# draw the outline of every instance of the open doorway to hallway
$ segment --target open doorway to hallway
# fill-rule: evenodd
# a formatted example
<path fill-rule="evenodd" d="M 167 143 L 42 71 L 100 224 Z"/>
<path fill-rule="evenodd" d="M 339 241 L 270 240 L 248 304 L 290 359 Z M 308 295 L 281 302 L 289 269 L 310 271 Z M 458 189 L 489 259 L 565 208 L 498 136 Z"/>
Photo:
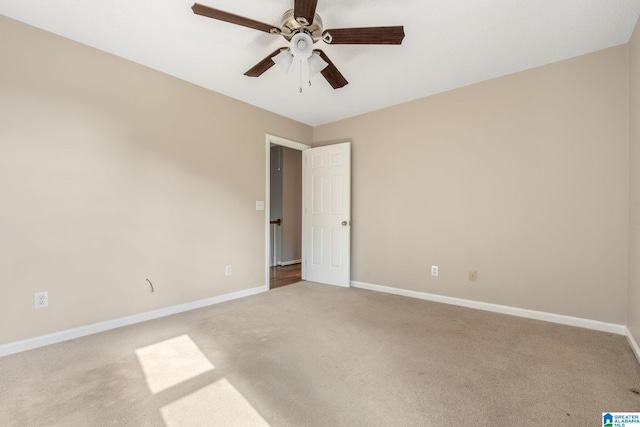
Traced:
<path fill-rule="evenodd" d="M 271 225 L 271 167 L 277 168 L 277 163 L 271 164 L 271 150 L 275 145 L 294 149 L 302 154 L 297 165 L 301 166 L 301 177 L 297 182 L 301 187 L 301 201 L 296 210 L 301 216 L 301 227 L 296 227 L 300 234 L 301 243 L 297 246 L 300 250 L 300 258 L 294 256 L 288 264 L 294 264 L 298 259 L 302 259 L 301 270 L 301 279 L 315 282 L 350 287 L 350 212 L 351 188 L 350 184 L 351 148 L 350 142 L 346 142 L 314 148 L 310 146 L 267 134 L 266 139 L 266 194 L 265 230 L 266 234 L 265 267 L 265 288 L 269 289 L 270 267 L 282 265 L 287 262 L 287 258 L 282 254 L 279 265 L 277 257 L 280 253 L 277 244 L 279 232 L 278 228 L 287 223 L 286 208 L 282 209 L 281 225 L 277 225 L 277 217 L 272 217 L 276 225 Z M 286 240 L 283 233 L 282 241 Z M 283 184 L 287 182 L 285 177 Z"/>
<path fill-rule="evenodd" d="M 269 200 L 270 231 L 269 236 L 269 288 L 272 289 L 302 281 L 301 265 L 302 257 L 302 152 L 299 150 L 271 143 L 269 150 L 270 177 Z"/>

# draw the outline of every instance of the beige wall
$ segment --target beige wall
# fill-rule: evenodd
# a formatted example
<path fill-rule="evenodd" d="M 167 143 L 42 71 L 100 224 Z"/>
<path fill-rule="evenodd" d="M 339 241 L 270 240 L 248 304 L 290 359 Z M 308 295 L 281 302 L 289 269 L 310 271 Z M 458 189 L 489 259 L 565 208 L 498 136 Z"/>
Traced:
<path fill-rule="evenodd" d="M 274 146 L 270 148 L 270 220 L 274 221 L 278 219 L 282 219 L 283 197 L 282 154 L 283 146 Z M 274 266 L 282 261 L 282 225 L 278 226 L 272 225 L 270 229 L 270 258 L 269 265 Z"/>
<path fill-rule="evenodd" d="M 275 240 L 275 245 L 272 241 L 272 256 L 270 264 L 275 265 L 282 262 L 301 260 L 302 208 L 302 152 L 297 150 L 282 146 L 273 146 L 270 151 L 270 162 L 271 166 L 270 181 L 270 208 L 272 220 L 282 219 L 281 225 L 272 227 L 272 235 Z M 275 258 L 273 253 L 275 248 Z"/>
<path fill-rule="evenodd" d="M 283 147 L 283 209 L 282 238 L 283 242 L 282 251 L 282 261 L 286 262 L 291 261 L 300 260 L 302 256 L 301 252 L 302 248 L 302 152 L 291 148 Z"/>
<path fill-rule="evenodd" d="M 353 145 L 352 178 L 352 280 L 615 323 L 626 324 L 628 213 L 628 75 L 627 46 L 621 46 L 500 78 L 390 108 L 314 128 L 314 146 L 331 141 L 351 140 Z M 440 277 L 430 277 L 430 265 L 440 266 Z M 478 281 L 467 281 L 470 268 L 478 271 Z"/>
<path fill-rule="evenodd" d="M 629 284 L 627 324 L 636 342 L 640 344 L 640 21 L 639 21 L 629 44 L 630 106 L 629 116 L 630 130 L 630 210 L 629 254 Z"/>
<path fill-rule="evenodd" d="M 0 344 L 79 326 L 264 285 L 264 212 L 255 210 L 255 200 L 265 200 L 265 133 L 311 143 L 312 128 L 132 63 L 0 16 L 0 197 Z M 49 291 L 49 308 L 38 310 L 33 309 L 33 292 Z M 233 264 L 233 276 L 224 277 L 224 265 Z M 151 294 L 146 279 L 151 279 L 157 292 Z"/>
<path fill-rule="evenodd" d="M 0 122 L 0 325 L 0 344 L 73 327 L 264 285 L 264 213 L 255 211 L 255 200 L 264 200 L 265 132 L 309 144 L 313 131 L 306 126 L 0 16 Z M 352 280 L 625 324 L 640 342 L 640 255 L 640 224 L 637 220 L 640 209 L 640 92 L 640 32 L 637 27 L 631 44 L 519 73 L 313 129 L 314 144 L 352 140 L 353 154 Z M 33 292 L 49 291 L 50 308 L 33 310 Z M 478 269 L 477 283 L 467 281 L 468 269 Z M 429 276 L 430 265 L 440 265 L 440 277 Z M 224 277 L 225 264 L 233 264 L 233 276 Z M 157 292 L 150 293 L 146 278 L 152 279 Z"/>

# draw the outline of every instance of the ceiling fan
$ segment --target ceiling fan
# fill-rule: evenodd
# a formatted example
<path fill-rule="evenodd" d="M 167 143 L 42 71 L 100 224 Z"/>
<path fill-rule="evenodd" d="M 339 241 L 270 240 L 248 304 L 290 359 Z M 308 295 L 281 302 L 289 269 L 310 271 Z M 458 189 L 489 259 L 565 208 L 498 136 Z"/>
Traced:
<path fill-rule="evenodd" d="M 404 37 L 404 31 L 403 26 L 345 28 L 324 30 L 322 18 L 315 13 L 318 0 L 294 0 L 294 8 L 285 12 L 282 17 L 280 27 L 275 26 L 196 3 L 191 7 L 195 14 L 262 31 L 270 34 L 283 36 L 288 42 L 290 46 L 277 49 L 243 74 L 250 77 L 258 77 L 276 64 L 287 71 L 294 58 L 308 61 L 309 71 L 312 76 L 320 72 L 323 76 L 334 89 L 342 88 L 349 83 L 322 50 L 313 48 L 314 44 L 320 40 L 330 44 L 376 44 L 397 45 L 401 44 Z"/>

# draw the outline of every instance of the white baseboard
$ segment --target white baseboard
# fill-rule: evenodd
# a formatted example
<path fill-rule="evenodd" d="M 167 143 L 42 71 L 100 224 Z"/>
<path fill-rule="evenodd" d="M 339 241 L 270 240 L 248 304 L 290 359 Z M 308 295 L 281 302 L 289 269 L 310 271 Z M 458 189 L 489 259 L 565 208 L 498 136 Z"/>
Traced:
<path fill-rule="evenodd" d="M 640 363 L 640 347 L 636 341 L 627 326 L 626 331 L 626 336 L 630 346 L 632 349 L 639 363 Z"/>
<path fill-rule="evenodd" d="M 488 303 L 414 291 L 354 281 L 350 281 L 353 287 L 371 290 L 398 295 L 465 307 L 526 318 L 579 327 L 605 332 L 629 336 L 627 327 L 624 325 L 609 323 L 593 320 L 519 308 Z"/>
<path fill-rule="evenodd" d="M 0 345 L 0 357 L 16 353 L 89 335 L 150 320 L 213 305 L 232 300 L 249 296 L 268 291 L 268 286 L 262 286 L 218 296 L 173 306 L 120 318 L 97 323 L 61 331 L 25 340 Z"/>
<path fill-rule="evenodd" d="M 277 263 L 278 265 L 283 266 L 298 264 L 302 263 L 300 259 L 297 260 L 285 261 L 281 261 Z"/>
<path fill-rule="evenodd" d="M 214 297 L 111 320 L 57 332 L 25 340 L 0 345 L 0 357 L 105 331 L 154 319 L 200 308 L 268 291 L 268 285 L 254 288 Z M 621 335 L 625 335 L 635 355 L 640 363 L 640 348 L 630 331 L 625 325 L 621 325 L 562 315 L 493 304 L 402 289 L 354 281 L 350 281 L 353 287 L 459 306 L 527 318 L 574 326 Z"/>

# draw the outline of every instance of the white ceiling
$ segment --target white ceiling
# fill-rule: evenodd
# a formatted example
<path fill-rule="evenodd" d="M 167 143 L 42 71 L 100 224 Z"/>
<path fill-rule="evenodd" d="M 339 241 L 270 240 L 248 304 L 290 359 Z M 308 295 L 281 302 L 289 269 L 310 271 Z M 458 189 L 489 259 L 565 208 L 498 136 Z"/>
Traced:
<path fill-rule="evenodd" d="M 402 46 L 354 45 L 319 45 L 350 83 L 345 88 L 333 90 L 320 74 L 314 78 L 311 88 L 303 74 L 303 92 L 299 93 L 300 67 L 296 62 L 287 75 L 275 66 L 258 78 L 247 77 L 242 74 L 277 48 L 286 46 L 285 38 L 192 14 L 192 0 L 0 0 L 1 14 L 127 59 L 312 126 L 326 123 L 504 75 L 628 42 L 640 14 L 640 0 L 319 0 L 317 9 L 326 29 L 365 26 L 404 25 L 406 35 Z M 293 7 L 293 0 L 197 0 L 203 4 L 277 26 L 283 13 Z"/>

